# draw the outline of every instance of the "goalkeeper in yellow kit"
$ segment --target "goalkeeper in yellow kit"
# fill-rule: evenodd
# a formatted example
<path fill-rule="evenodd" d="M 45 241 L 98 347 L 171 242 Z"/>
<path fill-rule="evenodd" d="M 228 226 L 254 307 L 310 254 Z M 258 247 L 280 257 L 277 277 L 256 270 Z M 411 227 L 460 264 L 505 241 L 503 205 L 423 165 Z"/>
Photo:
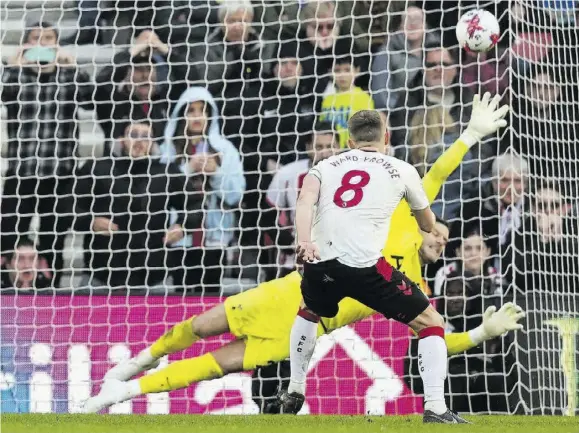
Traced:
<path fill-rule="evenodd" d="M 174 326 L 149 347 L 130 360 L 120 363 L 107 372 L 99 394 L 86 401 L 84 412 L 97 412 L 111 405 L 144 394 L 170 391 L 186 387 L 193 383 L 220 377 L 230 373 L 253 370 L 258 367 L 286 360 L 289 355 L 289 337 L 291 328 L 301 301 L 301 275 L 296 271 L 283 278 L 264 283 L 255 288 L 228 298 L 221 304 L 198 316 L 194 316 Z M 389 238 L 383 253 L 387 260 L 418 284 L 422 284 L 421 265 L 438 260 L 448 239 L 448 228 L 439 221 L 425 242 L 407 203 L 403 200 L 392 215 Z M 463 134 L 436 162 L 422 180 L 430 201 L 434 200 L 446 179 L 458 166 L 470 147 L 505 124 L 504 117 L 508 107 L 498 108 L 498 98 L 491 100 L 487 93 L 481 101 L 475 98 L 470 122 Z M 524 315 L 521 308 L 506 303 L 499 311 L 487 310 L 481 326 L 464 333 L 450 334 L 445 337 L 449 356 L 466 350 L 509 331 L 523 328 L 518 322 Z M 130 380 L 133 376 L 157 366 L 160 358 L 185 349 L 201 339 L 227 333 L 233 334 L 236 339 L 216 350 L 198 357 L 177 361 L 161 370 L 138 379 Z M 371 316 L 374 311 L 347 297 L 339 303 L 339 313 L 334 318 L 323 318 L 319 324 L 318 336 Z"/>

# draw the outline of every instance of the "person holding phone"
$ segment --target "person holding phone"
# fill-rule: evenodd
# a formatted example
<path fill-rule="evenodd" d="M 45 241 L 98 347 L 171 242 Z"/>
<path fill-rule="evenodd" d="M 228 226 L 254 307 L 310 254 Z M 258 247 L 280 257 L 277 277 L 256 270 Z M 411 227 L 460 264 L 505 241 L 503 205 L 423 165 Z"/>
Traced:
<path fill-rule="evenodd" d="M 39 217 L 38 240 L 39 253 L 46 257 L 54 276 L 52 283 L 55 288 L 59 286 L 63 264 L 62 253 L 65 235 L 71 223 L 71 217 L 62 215 L 62 200 L 66 197 L 77 160 L 76 150 L 79 131 L 76 121 L 79 108 L 92 109 L 92 98 L 94 87 L 87 74 L 77 68 L 74 58 L 59 47 L 57 30 L 51 23 L 38 22 L 26 27 L 21 48 L 15 56 L 8 60 L 2 78 L 3 89 L 1 99 L 7 110 L 6 126 L 8 138 L 6 159 L 8 167 L 4 182 L 1 203 L 1 255 L 10 254 L 18 240 L 29 233 L 31 220 L 36 213 Z"/>

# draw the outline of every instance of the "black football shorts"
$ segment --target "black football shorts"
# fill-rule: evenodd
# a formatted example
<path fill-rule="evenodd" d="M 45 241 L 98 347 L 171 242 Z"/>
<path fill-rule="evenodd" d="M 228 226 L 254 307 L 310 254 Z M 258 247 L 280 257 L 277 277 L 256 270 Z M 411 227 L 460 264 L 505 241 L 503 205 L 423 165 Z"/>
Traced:
<path fill-rule="evenodd" d="M 350 297 L 391 319 L 407 324 L 413 320 L 429 306 L 429 300 L 419 287 L 402 273 L 390 265 L 384 258 L 380 258 L 374 266 L 363 268 L 353 268 L 334 260 L 316 263 L 305 263 L 303 271 L 303 278 L 301 284 L 302 296 L 307 307 L 320 317 L 333 318 L 338 312 L 338 304 L 344 297 Z"/>

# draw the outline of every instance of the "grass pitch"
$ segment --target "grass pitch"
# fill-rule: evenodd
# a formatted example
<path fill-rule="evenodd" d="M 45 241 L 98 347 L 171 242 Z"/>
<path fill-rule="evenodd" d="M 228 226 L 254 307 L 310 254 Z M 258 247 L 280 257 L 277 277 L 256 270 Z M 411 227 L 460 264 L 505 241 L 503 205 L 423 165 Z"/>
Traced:
<path fill-rule="evenodd" d="M 198 433 L 329 433 L 372 433 L 377 432 L 400 433 L 433 433 L 450 431 L 464 433 L 579 433 L 579 417 L 529 416 L 481 416 L 467 417 L 475 424 L 466 426 L 450 425 L 423 425 L 421 416 L 394 416 L 376 417 L 354 416 L 283 416 L 279 415 L 253 416 L 153 415 L 79 415 L 3 414 L 1 418 L 1 433 Z"/>

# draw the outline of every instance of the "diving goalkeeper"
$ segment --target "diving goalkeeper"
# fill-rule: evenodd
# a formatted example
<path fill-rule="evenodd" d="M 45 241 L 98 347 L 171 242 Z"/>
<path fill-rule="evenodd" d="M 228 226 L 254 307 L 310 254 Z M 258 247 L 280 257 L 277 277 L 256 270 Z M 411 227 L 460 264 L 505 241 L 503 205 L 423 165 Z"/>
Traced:
<path fill-rule="evenodd" d="M 99 394 L 87 400 L 83 410 L 88 413 L 97 412 L 112 405 L 143 394 L 163 392 L 184 388 L 196 382 L 218 378 L 231 373 L 253 370 L 258 367 L 282 361 L 289 357 L 289 338 L 291 328 L 301 301 L 301 275 L 296 270 L 283 278 L 264 283 L 255 288 L 228 298 L 221 304 L 198 316 L 194 316 L 174 326 L 150 346 L 131 359 L 117 365 L 107 372 Z M 506 107 L 497 110 L 499 101 L 486 94 L 481 101 L 474 104 L 469 124 L 461 136 L 436 162 L 422 180 L 430 202 L 434 200 L 446 179 L 458 166 L 468 150 L 485 136 L 496 132 L 505 122 Z M 390 235 L 383 253 L 386 259 L 417 283 L 422 283 L 421 265 L 438 260 L 442 252 L 442 247 L 437 250 L 431 245 L 423 245 L 422 236 L 406 202 L 402 201 L 392 216 Z M 512 304 L 505 304 L 497 311 L 488 310 L 480 326 L 467 332 L 445 335 L 449 355 L 459 353 L 512 330 L 523 329 L 517 322 L 525 315 L 522 310 Z M 133 376 L 157 366 L 163 356 L 184 350 L 201 339 L 231 332 L 236 338 L 213 352 L 172 363 L 163 369 L 138 379 L 130 380 Z M 333 318 L 322 318 L 318 328 L 318 336 L 371 316 L 374 311 L 347 297 L 339 303 L 339 313 Z"/>

